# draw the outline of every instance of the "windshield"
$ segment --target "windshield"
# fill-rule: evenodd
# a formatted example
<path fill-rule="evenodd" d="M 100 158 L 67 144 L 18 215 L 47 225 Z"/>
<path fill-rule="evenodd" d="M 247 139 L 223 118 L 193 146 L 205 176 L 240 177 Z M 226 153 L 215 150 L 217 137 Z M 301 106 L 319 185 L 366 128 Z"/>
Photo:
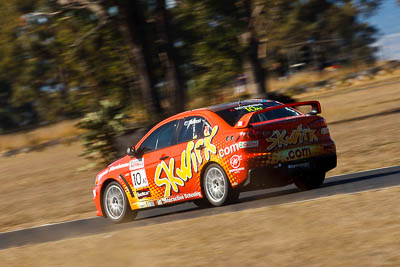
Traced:
<path fill-rule="evenodd" d="M 237 123 L 242 116 L 248 113 L 264 109 L 270 107 L 282 105 L 280 103 L 272 101 L 267 101 L 269 102 L 264 102 L 238 106 L 218 111 L 216 113 L 230 125 L 233 126 Z M 281 108 L 283 109 L 271 110 L 271 111 L 255 115 L 250 122 L 251 123 L 261 122 L 271 120 L 288 117 L 302 115 L 299 112 L 291 108 Z"/>

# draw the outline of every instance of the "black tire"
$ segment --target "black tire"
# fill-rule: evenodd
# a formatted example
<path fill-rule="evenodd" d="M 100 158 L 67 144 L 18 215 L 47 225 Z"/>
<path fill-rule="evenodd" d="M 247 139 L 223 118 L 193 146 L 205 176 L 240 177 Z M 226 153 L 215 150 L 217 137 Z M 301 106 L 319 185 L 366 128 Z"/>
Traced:
<path fill-rule="evenodd" d="M 103 198 L 102 196 L 103 207 L 106 217 L 110 220 L 115 223 L 120 223 L 130 221 L 136 217 L 137 211 L 132 211 L 129 204 L 124 190 L 118 182 L 114 181 L 109 183 L 104 191 Z"/>
<path fill-rule="evenodd" d="M 224 170 L 217 164 L 211 163 L 206 169 L 203 176 L 202 190 L 203 190 L 205 198 L 211 206 L 221 206 L 228 203 L 233 199 L 235 199 L 236 195 L 232 189 L 230 183 Z"/>
<path fill-rule="evenodd" d="M 211 206 L 209 202 L 206 200 L 208 199 L 202 198 L 201 199 L 197 199 L 193 200 L 193 202 L 197 207 L 202 208 L 206 208 Z"/>
<path fill-rule="evenodd" d="M 231 193 L 228 198 L 226 203 L 232 204 L 238 202 L 240 191 L 236 189 L 237 190 L 232 190 Z M 207 208 L 211 206 L 210 202 L 205 198 L 200 198 L 202 199 L 197 199 L 193 200 L 193 203 L 200 208 Z"/>
<path fill-rule="evenodd" d="M 320 187 L 323 183 L 325 179 L 325 172 L 314 172 L 312 173 L 308 173 L 301 175 L 295 177 L 294 180 L 295 185 L 301 190 L 306 191 L 304 190 L 309 190 L 314 189 Z"/>
<path fill-rule="evenodd" d="M 231 189 L 231 193 L 230 193 L 228 201 L 230 204 L 237 203 L 239 198 L 240 192 L 240 190 L 238 189 Z"/>

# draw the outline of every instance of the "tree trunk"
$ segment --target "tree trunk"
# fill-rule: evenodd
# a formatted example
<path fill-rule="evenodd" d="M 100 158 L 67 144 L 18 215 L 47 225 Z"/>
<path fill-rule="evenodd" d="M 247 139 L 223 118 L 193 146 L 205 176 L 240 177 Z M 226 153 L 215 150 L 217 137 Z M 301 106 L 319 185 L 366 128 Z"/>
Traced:
<path fill-rule="evenodd" d="M 256 97 L 263 98 L 267 97 L 266 78 L 267 74 L 265 69 L 263 68 L 262 63 L 260 59 L 258 54 L 259 46 L 259 41 L 256 37 L 251 34 L 250 39 L 249 47 L 248 50 L 248 54 L 250 66 L 253 73 L 253 76 L 255 80 L 256 89 L 256 93 L 257 93 Z"/>
<path fill-rule="evenodd" d="M 178 67 L 176 52 L 172 42 L 171 34 L 169 25 L 169 21 L 168 12 L 166 8 L 165 0 L 157 0 L 157 7 L 156 18 L 157 28 L 161 46 L 160 56 L 160 60 L 164 67 L 166 72 L 165 76 L 168 90 L 168 94 L 170 109 L 170 113 L 175 114 L 184 111 L 184 105 L 185 93 L 183 80 L 182 76 Z"/>
<path fill-rule="evenodd" d="M 261 60 L 259 56 L 259 48 L 260 42 L 257 36 L 255 25 L 258 14 L 255 12 L 253 12 L 255 7 L 252 5 L 254 4 L 252 0 L 244 0 L 244 6 L 245 6 L 248 23 L 247 31 L 248 35 L 248 50 L 247 55 L 250 68 L 253 74 L 256 89 L 256 93 L 255 97 L 264 98 L 267 96 L 266 80 L 267 76 L 267 71 L 263 68 Z"/>
<path fill-rule="evenodd" d="M 136 70 L 143 101 L 149 113 L 151 122 L 156 122 L 164 118 L 163 113 L 155 86 L 155 78 L 152 71 L 151 52 L 146 42 L 146 23 L 142 8 L 140 6 L 137 0 L 131 0 L 129 1 L 118 1 L 121 18 L 120 28 L 126 39 L 130 49 L 131 58 Z"/>

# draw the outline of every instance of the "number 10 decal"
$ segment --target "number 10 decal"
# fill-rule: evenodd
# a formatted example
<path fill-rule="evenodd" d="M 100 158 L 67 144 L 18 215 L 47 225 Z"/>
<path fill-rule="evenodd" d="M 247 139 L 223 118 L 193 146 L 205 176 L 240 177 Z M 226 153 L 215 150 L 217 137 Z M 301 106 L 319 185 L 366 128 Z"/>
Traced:
<path fill-rule="evenodd" d="M 141 169 L 133 171 L 132 170 L 131 175 L 132 183 L 135 188 L 136 189 L 149 186 L 148 185 L 148 182 L 146 174 L 145 169 Z"/>

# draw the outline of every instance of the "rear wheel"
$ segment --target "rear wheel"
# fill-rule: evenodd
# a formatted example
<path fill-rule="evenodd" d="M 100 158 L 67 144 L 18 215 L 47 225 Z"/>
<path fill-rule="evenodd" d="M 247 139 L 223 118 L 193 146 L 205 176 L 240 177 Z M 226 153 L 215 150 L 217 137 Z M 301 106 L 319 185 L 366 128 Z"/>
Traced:
<path fill-rule="evenodd" d="M 136 216 L 137 212 L 131 210 L 125 192 L 122 187 L 118 182 L 114 181 L 108 184 L 104 192 L 103 197 L 103 204 L 104 210 L 108 219 L 115 223 L 119 223 L 133 220 Z"/>
<path fill-rule="evenodd" d="M 203 178 L 203 191 L 206 198 L 209 203 L 213 206 L 220 206 L 237 199 L 239 195 L 236 191 L 233 191 L 230 184 L 226 174 L 220 166 L 216 164 L 210 164 L 205 171 Z"/>
<path fill-rule="evenodd" d="M 325 179 L 325 172 L 310 172 L 312 173 L 308 173 L 298 176 L 294 177 L 294 182 L 297 187 L 302 190 L 309 190 L 314 189 L 320 187 L 323 183 Z"/>

